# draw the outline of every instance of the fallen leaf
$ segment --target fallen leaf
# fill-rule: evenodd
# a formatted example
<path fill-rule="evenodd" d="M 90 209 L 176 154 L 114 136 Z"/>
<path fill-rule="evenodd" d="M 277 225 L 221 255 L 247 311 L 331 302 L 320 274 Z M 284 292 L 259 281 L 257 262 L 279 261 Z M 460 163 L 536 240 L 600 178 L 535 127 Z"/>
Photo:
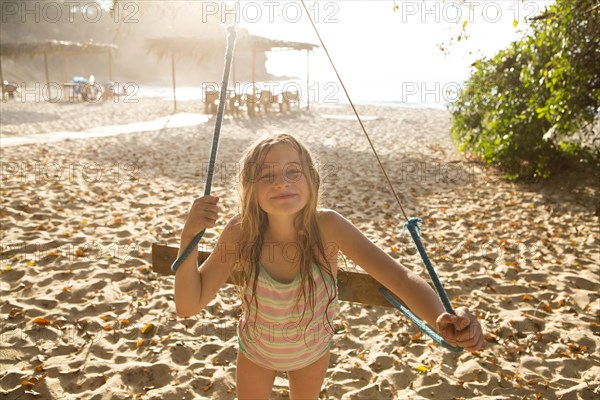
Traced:
<path fill-rule="evenodd" d="M 33 322 L 39 325 L 41 325 L 46 326 L 51 324 L 51 321 L 47 319 L 40 317 L 33 319 Z"/>
<path fill-rule="evenodd" d="M 141 329 L 141 333 L 143 334 L 147 334 L 151 333 L 154 328 L 154 324 L 150 323 L 148 323 Z"/>
<path fill-rule="evenodd" d="M 25 311 L 21 309 L 15 308 L 14 308 L 9 311 L 9 318 L 14 318 L 19 315 L 24 315 L 25 313 Z"/>
<path fill-rule="evenodd" d="M 45 378 L 44 377 L 36 378 L 34 377 L 27 380 L 21 382 L 21 385 L 24 386 L 31 386 L 36 385 L 42 382 L 44 382 Z"/>
<path fill-rule="evenodd" d="M 139 339 L 137 343 L 136 344 L 136 348 L 138 348 L 143 345 L 144 341 L 144 339 Z"/>
<path fill-rule="evenodd" d="M 427 367 L 423 365 L 420 365 L 415 368 L 415 369 L 420 372 L 425 373 L 428 371 Z"/>

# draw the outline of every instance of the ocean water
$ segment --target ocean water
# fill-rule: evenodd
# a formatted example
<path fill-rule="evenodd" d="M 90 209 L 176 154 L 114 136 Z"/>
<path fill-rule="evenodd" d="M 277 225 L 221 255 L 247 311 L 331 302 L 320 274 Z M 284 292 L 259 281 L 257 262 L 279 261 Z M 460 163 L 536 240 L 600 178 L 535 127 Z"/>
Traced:
<path fill-rule="evenodd" d="M 397 83 L 386 85 L 377 84 L 369 85 L 361 85 L 355 88 L 350 85 L 346 87 L 354 104 L 366 104 L 392 107 L 445 109 L 454 99 L 452 90 L 456 89 L 459 85 L 451 82 L 443 85 L 439 83 Z M 286 91 L 300 92 L 301 106 L 306 107 L 307 97 L 311 104 L 326 105 L 350 104 L 341 85 L 333 82 L 322 83 L 318 82 L 309 83 L 308 88 L 306 82 L 298 81 L 274 81 L 270 82 L 257 82 L 256 90 L 269 90 L 276 95 Z M 166 100 L 173 100 L 173 87 L 163 86 L 140 85 L 136 95 L 140 97 L 155 98 Z M 204 100 L 204 94 L 203 84 L 196 87 L 188 86 L 176 87 L 176 101 Z M 252 94 L 253 83 L 239 83 L 235 85 L 237 93 Z M 208 83 L 211 88 L 219 86 L 213 83 Z M 227 88 L 233 91 L 233 84 Z"/>

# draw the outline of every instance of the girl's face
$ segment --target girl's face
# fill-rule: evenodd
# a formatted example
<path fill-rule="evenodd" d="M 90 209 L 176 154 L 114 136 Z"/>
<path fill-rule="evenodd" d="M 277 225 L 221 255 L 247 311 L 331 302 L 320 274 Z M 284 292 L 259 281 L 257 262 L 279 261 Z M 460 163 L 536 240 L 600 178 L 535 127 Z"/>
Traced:
<path fill-rule="evenodd" d="M 277 144 L 272 146 L 267 153 L 258 173 L 255 185 L 256 195 L 260 208 L 268 214 L 279 215 L 294 215 L 303 209 L 308 203 L 310 196 L 309 184 L 304 174 L 304 169 L 298 151 L 288 144 Z"/>

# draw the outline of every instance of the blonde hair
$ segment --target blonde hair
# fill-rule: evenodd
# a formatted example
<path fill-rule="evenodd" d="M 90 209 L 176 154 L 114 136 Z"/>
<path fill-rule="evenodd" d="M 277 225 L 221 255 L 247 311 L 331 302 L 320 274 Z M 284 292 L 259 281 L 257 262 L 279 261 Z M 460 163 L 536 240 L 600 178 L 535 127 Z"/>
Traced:
<path fill-rule="evenodd" d="M 264 236 L 268 223 L 267 214 L 260 208 L 256 195 L 255 185 L 267 154 L 275 144 L 288 144 L 297 151 L 302 165 L 302 171 L 309 186 L 309 198 L 306 205 L 295 218 L 294 223 L 298 231 L 298 254 L 300 268 L 301 294 L 306 304 L 310 305 L 312 319 L 314 312 L 316 288 L 312 272 L 313 265 L 317 265 L 324 282 L 324 274 L 330 278 L 331 285 L 325 285 L 328 296 L 327 310 L 337 296 L 337 289 L 333 273 L 326 256 L 323 242 L 317 224 L 317 210 L 321 180 L 310 151 L 299 141 L 289 134 L 277 134 L 259 140 L 248 149 L 242 158 L 238 179 L 240 199 L 239 223 L 240 227 L 240 242 L 236 249 L 236 262 L 232 275 L 239 288 L 242 302 L 242 312 L 247 313 L 253 300 L 258 308 L 256 293 L 259 269 L 258 264 L 264 242 Z M 245 295 L 250 287 L 252 288 L 250 299 Z M 325 313 L 329 326 L 333 326 Z M 304 316 L 304 309 L 300 321 Z"/>

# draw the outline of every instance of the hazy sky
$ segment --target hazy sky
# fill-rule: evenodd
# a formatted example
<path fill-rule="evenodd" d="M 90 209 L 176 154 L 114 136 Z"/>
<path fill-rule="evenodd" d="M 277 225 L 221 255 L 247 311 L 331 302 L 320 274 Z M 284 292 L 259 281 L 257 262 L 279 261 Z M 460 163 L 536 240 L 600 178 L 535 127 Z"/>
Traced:
<path fill-rule="evenodd" d="M 381 91 L 390 86 L 396 90 L 404 83 L 411 82 L 416 86 L 432 89 L 437 81 L 443 86 L 449 82 L 463 82 L 468 76 L 469 65 L 483 55 L 491 56 L 521 36 L 526 28 L 525 18 L 538 14 L 553 1 L 521 1 L 517 0 L 483 1 L 385 1 L 306 1 L 310 15 L 316 20 L 319 31 L 350 93 L 362 98 L 381 98 Z M 315 33 L 300 2 L 264 1 L 244 1 L 239 4 L 240 25 L 261 36 L 318 43 Z M 306 73 L 305 55 L 297 52 L 270 52 L 267 67 L 270 73 L 304 77 Z M 337 82 L 332 70 L 322 51 L 311 54 L 311 78 L 323 95 L 328 92 L 324 87 L 327 82 Z M 448 47 L 451 38 L 457 38 L 465 22 L 469 39 Z M 448 49 L 449 55 L 440 50 L 440 44 Z M 387 93 L 384 97 L 393 99 L 394 93 Z M 515 20 L 519 22 L 516 28 L 512 25 Z"/>

